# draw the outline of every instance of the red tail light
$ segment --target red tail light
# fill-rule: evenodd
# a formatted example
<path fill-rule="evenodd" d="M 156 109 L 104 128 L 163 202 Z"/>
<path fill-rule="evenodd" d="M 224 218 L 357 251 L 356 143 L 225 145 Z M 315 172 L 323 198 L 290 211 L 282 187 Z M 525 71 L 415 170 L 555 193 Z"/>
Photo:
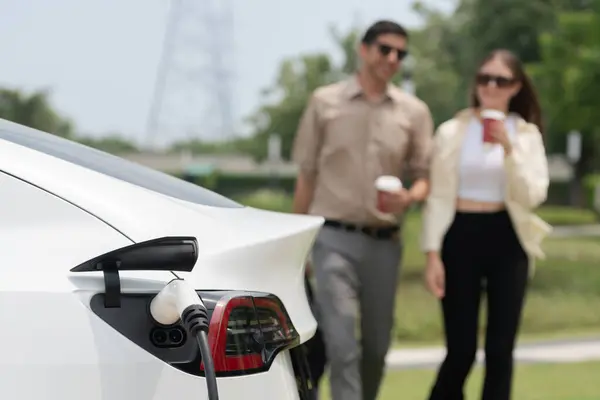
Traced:
<path fill-rule="evenodd" d="M 219 300 L 216 305 L 212 314 L 208 335 L 216 371 L 218 376 L 247 374 L 259 372 L 268 369 L 277 353 L 286 348 L 299 344 L 299 336 L 290 320 L 285 308 L 277 297 L 272 295 L 253 295 L 245 294 L 241 296 L 232 294 Z M 205 370 L 202 363 L 200 369 Z"/>

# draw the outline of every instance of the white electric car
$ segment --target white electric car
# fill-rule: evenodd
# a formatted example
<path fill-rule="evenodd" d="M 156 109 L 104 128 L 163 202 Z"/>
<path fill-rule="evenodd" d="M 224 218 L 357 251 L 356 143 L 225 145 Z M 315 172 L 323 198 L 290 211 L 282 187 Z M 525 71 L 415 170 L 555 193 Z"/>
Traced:
<path fill-rule="evenodd" d="M 307 300 L 304 284 L 304 261 L 323 222 L 322 218 L 278 213 L 248 208 L 210 191 L 171 176 L 61 138 L 0 119 L 0 398 L 9 400 L 138 400 L 209 399 L 203 356 L 197 342 L 183 322 L 159 323 L 150 309 L 154 298 L 173 280 L 182 280 L 196 292 L 207 313 L 208 337 L 220 399 L 288 400 L 308 398 L 309 385 L 302 343 L 311 338 L 317 328 Z"/>

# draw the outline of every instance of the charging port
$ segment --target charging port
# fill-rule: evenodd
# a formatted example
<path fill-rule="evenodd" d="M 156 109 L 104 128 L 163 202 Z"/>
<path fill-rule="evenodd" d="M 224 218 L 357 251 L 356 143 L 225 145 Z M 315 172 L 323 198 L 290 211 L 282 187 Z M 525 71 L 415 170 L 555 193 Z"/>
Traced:
<path fill-rule="evenodd" d="M 150 339 L 153 345 L 160 348 L 175 348 L 180 347 L 184 345 L 186 340 L 186 331 L 181 327 L 177 326 L 169 328 L 157 327 L 153 328 L 150 335 Z"/>

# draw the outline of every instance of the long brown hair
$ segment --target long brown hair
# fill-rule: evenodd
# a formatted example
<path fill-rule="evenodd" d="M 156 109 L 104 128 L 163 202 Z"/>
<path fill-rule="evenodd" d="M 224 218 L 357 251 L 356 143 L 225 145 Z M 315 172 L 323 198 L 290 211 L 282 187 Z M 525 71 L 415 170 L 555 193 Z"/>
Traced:
<path fill-rule="evenodd" d="M 496 49 L 486 56 L 480 64 L 478 69 L 493 59 L 498 58 L 511 70 L 516 80 L 521 83 L 521 89 L 511 100 L 509 104 L 509 111 L 519 114 L 525 121 L 535 124 L 543 133 L 543 125 L 541 108 L 536 90 L 531 79 L 527 74 L 522 63 L 516 55 L 509 50 L 501 49 Z M 474 83 L 471 92 L 471 106 L 477 109 L 480 105 L 476 90 L 476 83 Z"/>

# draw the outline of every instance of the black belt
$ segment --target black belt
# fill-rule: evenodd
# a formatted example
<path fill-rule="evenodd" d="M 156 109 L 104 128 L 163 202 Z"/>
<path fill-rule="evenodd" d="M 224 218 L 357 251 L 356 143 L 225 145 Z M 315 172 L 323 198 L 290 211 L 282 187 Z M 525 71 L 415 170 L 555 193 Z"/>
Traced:
<path fill-rule="evenodd" d="M 378 239 L 390 239 L 395 237 L 399 230 L 399 226 L 379 227 L 366 226 L 332 220 L 326 220 L 324 224 L 326 226 L 346 231 L 353 232 L 359 232 L 368 236 Z"/>

